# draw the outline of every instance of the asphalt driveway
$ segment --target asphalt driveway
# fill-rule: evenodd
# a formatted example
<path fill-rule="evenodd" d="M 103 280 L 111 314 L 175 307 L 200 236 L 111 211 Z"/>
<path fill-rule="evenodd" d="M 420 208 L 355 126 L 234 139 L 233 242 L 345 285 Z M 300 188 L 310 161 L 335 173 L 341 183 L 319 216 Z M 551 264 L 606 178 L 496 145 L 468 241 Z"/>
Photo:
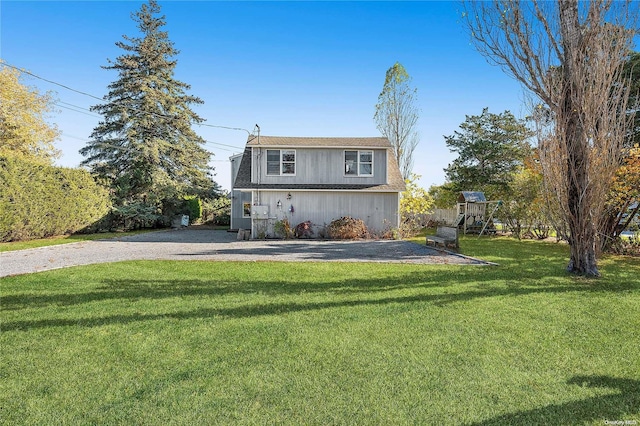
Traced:
<path fill-rule="evenodd" d="M 310 240 L 261 240 L 237 241 L 236 234 L 225 231 L 193 228 L 160 231 L 113 239 L 82 242 L 0 253 L 0 277 L 37 272 L 73 266 L 129 260 L 193 260 L 216 261 L 302 261 L 344 262 L 372 262 L 430 264 L 487 264 L 482 261 L 406 241 L 385 240 L 332 241 Z"/>

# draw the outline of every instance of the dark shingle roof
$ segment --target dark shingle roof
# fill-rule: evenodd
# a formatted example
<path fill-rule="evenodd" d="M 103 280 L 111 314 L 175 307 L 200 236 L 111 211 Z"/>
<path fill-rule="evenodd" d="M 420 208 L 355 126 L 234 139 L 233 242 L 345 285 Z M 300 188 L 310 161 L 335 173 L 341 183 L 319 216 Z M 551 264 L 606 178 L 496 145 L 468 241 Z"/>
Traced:
<path fill-rule="evenodd" d="M 249 188 L 248 184 L 251 185 L 251 148 L 247 147 L 244 151 L 238 171 L 234 182 L 232 184 L 232 188 Z"/>
<path fill-rule="evenodd" d="M 235 189 L 306 190 L 352 190 L 378 192 L 401 192 L 406 189 L 405 184 L 393 155 L 389 149 L 388 156 L 388 184 L 316 184 L 312 183 L 298 184 L 257 184 L 251 182 L 251 146 L 288 147 L 348 147 L 385 148 L 390 149 L 390 142 L 385 138 L 312 138 L 278 137 L 261 136 L 259 146 L 256 141 L 257 137 L 250 137 L 244 152 L 233 187 Z"/>

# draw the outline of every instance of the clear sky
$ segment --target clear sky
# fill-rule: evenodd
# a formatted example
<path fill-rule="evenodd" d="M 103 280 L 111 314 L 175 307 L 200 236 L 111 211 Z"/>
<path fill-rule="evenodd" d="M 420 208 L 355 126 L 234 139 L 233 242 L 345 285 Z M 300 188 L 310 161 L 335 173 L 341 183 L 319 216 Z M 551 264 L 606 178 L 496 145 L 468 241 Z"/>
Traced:
<path fill-rule="evenodd" d="M 190 94 L 200 97 L 205 103 L 193 109 L 211 125 L 252 129 L 258 123 L 264 136 L 380 136 L 373 120 L 374 108 L 383 85 L 386 70 L 397 61 L 404 65 L 418 90 L 420 143 L 414 155 L 414 172 L 423 176 L 419 182 L 424 188 L 444 182 L 444 169 L 456 156 L 447 149 L 443 136 L 452 134 L 468 115 L 479 115 L 485 106 L 497 114 L 508 109 L 518 117 L 526 116 L 520 85 L 496 67 L 488 64 L 473 48 L 459 20 L 459 3 L 427 1 L 397 2 L 276 2 L 160 1 L 170 39 L 179 51 L 176 78 L 191 85 Z M 130 15 L 142 5 L 140 1 L 81 2 L 69 1 L 21 1 L 1 0 L 0 5 L 0 57 L 9 64 L 25 69 L 41 77 L 100 98 L 107 94 L 107 85 L 118 77 L 116 72 L 100 68 L 123 53 L 115 44 L 123 35 L 138 36 L 137 28 Z M 75 168 L 83 158 L 78 152 L 101 117 L 87 110 L 99 100 L 29 76 L 22 81 L 43 91 L 55 91 L 58 101 L 56 113 L 50 119 L 63 131 L 57 146 L 64 153 L 58 164 Z M 208 141 L 206 147 L 215 154 L 212 164 L 216 169 L 215 179 L 224 189 L 231 189 L 229 156 L 242 152 L 247 132 L 196 126 L 196 131 Z"/>

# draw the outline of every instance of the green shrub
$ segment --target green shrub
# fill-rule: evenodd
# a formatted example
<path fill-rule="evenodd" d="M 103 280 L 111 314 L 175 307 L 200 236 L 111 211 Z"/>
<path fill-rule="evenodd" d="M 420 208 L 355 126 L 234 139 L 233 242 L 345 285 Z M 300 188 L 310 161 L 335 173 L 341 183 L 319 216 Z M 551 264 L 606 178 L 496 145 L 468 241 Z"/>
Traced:
<path fill-rule="evenodd" d="M 33 239 L 73 233 L 97 221 L 109 212 L 110 206 L 108 192 L 97 184 L 86 170 L 57 167 L 7 154 L 0 157 L 0 192 L 0 241 L 12 241 Z"/>
<path fill-rule="evenodd" d="M 214 199 L 206 199 L 202 200 L 202 221 L 208 223 L 215 224 L 213 225 L 229 226 L 230 224 L 231 200 L 227 194 L 223 194 Z"/>
<path fill-rule="evenodd" d="M 228 214 L 219 214 L 221 215 L 216 215 L 210 223 L 214 225 L 221 226 L 230 226 L 230 215 Z"/>
<path fill-rule="evenodd" d="M 202 217 L 202 212 L 203 208 L 200 198 L 194 196 L 185 197 L 187 215 L 188 213 L 190 220 L 191 224 L 192 223 L 198 220 Z"/>

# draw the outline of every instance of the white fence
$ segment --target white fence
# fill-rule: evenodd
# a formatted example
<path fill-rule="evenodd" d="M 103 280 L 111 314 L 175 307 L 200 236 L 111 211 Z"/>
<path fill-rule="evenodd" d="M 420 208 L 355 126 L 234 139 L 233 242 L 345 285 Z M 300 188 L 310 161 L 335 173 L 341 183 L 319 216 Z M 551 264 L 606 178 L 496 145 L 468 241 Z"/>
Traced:
<path fill-rule="evenodd" d="M 424 224 L 428 223 L 429 221 L 433 221 L 444 224 L 449 225 L 453 225 L 456 219 L 457 215 L 457 209 L 435 209 L 433 213 L 424 215 Z"/>

